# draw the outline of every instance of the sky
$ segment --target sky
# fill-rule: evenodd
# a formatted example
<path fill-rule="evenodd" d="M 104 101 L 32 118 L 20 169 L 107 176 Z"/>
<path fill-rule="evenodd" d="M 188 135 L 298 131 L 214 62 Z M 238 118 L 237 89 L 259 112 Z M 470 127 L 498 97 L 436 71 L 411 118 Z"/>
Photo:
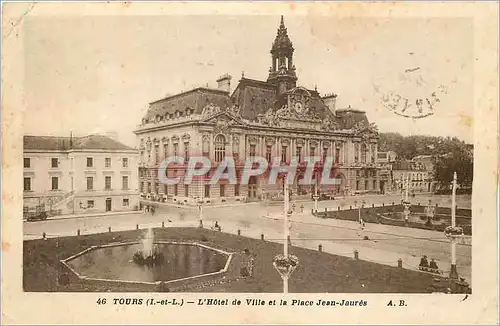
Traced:
<path fill-rule="evenodd" d="M 116 132 L 122 142 L 135 147 L 136 139 L 133 131 L 140 122 L 150 102 L 200 85 L 216 87 L 216 78 L 226 73 L 233 75 L 232 90 L 236 87 L 243 71 L 246 78 L 266 80 L 271 62 L 270 49 L 279 25 L 280 16 L 88 16 L 67 18 L 27 17 L 24 26 L 25 71 L 24 82 L 24 134 L 69 136 L 95 133 Z M 366 111 L 369 120 L 377 125 L 380 132 L 398 132 L 404 135 L 421 134 L 439 136 L 455 136 L 467 142 L 473 142 L 473 22 L 465 18 L 338 18 L 326 16 L 285 16 L 285 24 L 295 49 L 294 58 L 299 85 L 312 89 L 316 86 L 320 94 L 337 93 L 337 108 L 350 107 Z M 401 72 L 419 66 L 418 74 L 425 80 L 425 95 L 443 85 L 447 87 L 447 94 L 441 93 L 433 115 L 422 119 L 411 119 L 399 116 L 387 109 L 381 99 L 383 92 L 398 91 L 412 101 L 416 96 L 409 87 L 401 88 Z"/>

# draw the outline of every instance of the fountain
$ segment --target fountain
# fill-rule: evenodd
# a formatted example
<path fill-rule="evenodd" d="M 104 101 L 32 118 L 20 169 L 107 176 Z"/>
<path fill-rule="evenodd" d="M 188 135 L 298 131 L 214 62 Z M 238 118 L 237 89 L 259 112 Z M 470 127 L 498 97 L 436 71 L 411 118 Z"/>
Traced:
<path fill-rule="evenodd" d="M 233 254 L 190 240 L 161 240 L 156 238 L 153 229 L 147 229 L 142 238 L 136 241 L 105 244 L 90 247 L 81 252 L 61 261 L 65 265 L 84 282 L 109 282 L 113 284 L 120 282 L 124 284 L 142 284 L 146 286 L 156 286 L 158 282 L 168 284 L 179 284 L 185 280 L 192 282 L 200 277 L 200 281 L 205 277 L 213 277 L 227 272 Z"/>
<path fill-rule="evenodd" d="M 142 242 L 142 246 L 141 250 L 135 252 L 133 256 L 133 262 L 139 265 L 156 265 L 164 263 L 164 259 L 163 255 L 158 246 L 154 244 L 154 240 L 153 229 L 149 228 Z"/>

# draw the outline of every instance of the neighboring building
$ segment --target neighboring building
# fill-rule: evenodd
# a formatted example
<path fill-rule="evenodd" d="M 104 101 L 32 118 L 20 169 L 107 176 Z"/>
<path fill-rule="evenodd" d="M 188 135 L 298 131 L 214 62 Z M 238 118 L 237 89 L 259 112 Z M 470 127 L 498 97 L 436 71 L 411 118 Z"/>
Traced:
<path fill-rule="evenodd" d="M 434 169 L 435 161 L 435 157 L 431 155 L 421 155 L 414 157 L 411 161 L 413 162 L 422 164 L 427 171 L 433 173 Z"/>
<path fill-rule="evenodd" d="M 393 189 L 399 192 L 404 193 L 406 178 L 409 177 L 409 193 L 433 192 L 434 190 L 433 174 L 426 169 L 424 164 L 410 161 L 398 161 L 393 164 L 392 171 Z"/>
<path fill-rule="evenodd" d="M 24 136 L 23 152 L 24 164 L 24 192 L 23 196 L 25 213 L 32 212 L 36 210 L 49 211 L 53 214 L 72 214 L 98 212 L 135 210 L 138 203 L 138 194 L 137 183 L 138 151 L 122 144 L 108 137 L 99 135 L 91 135 L 83 137 L 66 137 Z"/>
<path fill-rule="evenodd" d="M 234 91 L 230 89 L 231 76 L 225 75 L 218 79 L 219 89 L 198 88 L 150 103 L 148 111 L 135 131 L 140 151 L 140 190 L 145 194 L 164 194 L 168 196 L 199 198 L 221 198 L 241 196 L 251 199 L 258 199 L 276 195 L 281 191 L 281 185 L 269 185 L 265 176 L 250 179 L 249 185 L 221 183 L 212 187 L 202 180 L 196 184 L 186 185 L 182 183 L 175 185 L 158 185 L 157 166 L 165 157 L 176 155 L 185 156 L 202 155 L 207 157 L 213 162 L 221 161 L 224 156 L 234 156 L 237 166 L 238 179 L 246 156 L 260 156 L 268 158 L 280 157 L 282 162 L 288 162 L 292 156 L 333 156 L 341 185 L 320 186 L 320 191 L 346 194 L 358 191 L 380 191 L 379 170 L 376 164 L 378 133 L 376 127 L 369 123 L 365 112 L 350 108 L 337 110 L 335 104 L 337 95 L 333 94 L 321 97 L 318 91 L 297 86 L 297 77 L 293 57 L 294 50 L 282 18 L 271 52 L 271 65 L 266 82 L 242 77 Z M 314 187 L 293 185 L 291 189 L 294 194 L 310 194 Z"/>

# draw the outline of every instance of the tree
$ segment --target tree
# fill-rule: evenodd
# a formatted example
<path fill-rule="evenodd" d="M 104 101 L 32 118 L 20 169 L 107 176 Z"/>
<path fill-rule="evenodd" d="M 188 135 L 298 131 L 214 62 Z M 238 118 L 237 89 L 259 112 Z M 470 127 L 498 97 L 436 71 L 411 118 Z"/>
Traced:
<path fill-rule="evenodd" d="M 463 188 L 468 188 L 472 186 L 473 174 L 473 155 L 468 145 L 464 144 L 463 145 L 452 148 L 450 152 L 437 158 L 434 167 L 434 178 L 437 182 L 440 189 L 448 189 L 453 179 L 453 173 L 457 172 L 457 183 Z"/>

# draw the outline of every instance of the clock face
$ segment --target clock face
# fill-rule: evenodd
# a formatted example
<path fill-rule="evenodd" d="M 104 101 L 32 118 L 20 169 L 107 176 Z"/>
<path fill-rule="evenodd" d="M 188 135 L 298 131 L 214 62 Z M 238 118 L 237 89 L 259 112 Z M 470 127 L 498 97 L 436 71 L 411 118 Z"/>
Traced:
<path fill-rule="evenodd" d="M 303 107 L 302 103 L 298 102 L 296 102 L 295 105 L 295 109 L 297 113 L 301 113 L 303 111 Z"/>

